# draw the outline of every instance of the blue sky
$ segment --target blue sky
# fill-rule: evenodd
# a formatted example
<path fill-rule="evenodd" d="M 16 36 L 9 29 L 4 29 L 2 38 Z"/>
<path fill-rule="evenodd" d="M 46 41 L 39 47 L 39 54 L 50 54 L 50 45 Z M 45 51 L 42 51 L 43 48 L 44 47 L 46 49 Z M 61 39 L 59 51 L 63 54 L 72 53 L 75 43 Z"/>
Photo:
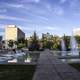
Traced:
<path fill-rule="evenodd" d="M 78 27 L 79 29 L 80 25 L 80 0 L 0 0 L 0 35 L 3 35 L 4 33 L 4 31 L 5 25 L 12 24 L 14 24 L 21 28 L 26 34 L 26 36 L 30 36 L 33 32 L 34 31 L 35 31 L 39 34 L 37 35 L 41 35 L 41 33 L 45 33 L 48 32 L 54 35 L 55 34 L 59 35 L 63 35 L 65 33 L 67 35 L 71 35 L 72 31 L 73 28 L 77 28 Z"/>

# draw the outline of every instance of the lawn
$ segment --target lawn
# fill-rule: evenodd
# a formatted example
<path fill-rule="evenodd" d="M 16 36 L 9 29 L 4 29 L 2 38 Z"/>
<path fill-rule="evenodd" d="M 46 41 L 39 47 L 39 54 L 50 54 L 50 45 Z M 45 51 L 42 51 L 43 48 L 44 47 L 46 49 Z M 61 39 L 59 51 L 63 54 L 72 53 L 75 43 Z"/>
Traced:
<path fill-rule="evenodd" d="M 32 78 L 34 74 L 36 67 L 36 65 L 0 65 L 0 80 L 32 80 Z"/>
<path fill-rule="evenodd" d="M 80 71 L 80 63 L 72 63 L 68 64 L 75 68 L 79 71 Z"/>

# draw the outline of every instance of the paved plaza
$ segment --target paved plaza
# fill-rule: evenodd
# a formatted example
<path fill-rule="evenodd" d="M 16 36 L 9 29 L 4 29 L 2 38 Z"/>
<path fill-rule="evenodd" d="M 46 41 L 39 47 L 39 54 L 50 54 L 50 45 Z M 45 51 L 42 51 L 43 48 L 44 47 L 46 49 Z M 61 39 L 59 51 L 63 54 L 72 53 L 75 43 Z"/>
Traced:
<path fill-rule="evenodd" d="M 80 72 L 77 71 L 77 70 L 70 66 L 66 63 L 61 62 L 61 61 L 48 50 L 45 51 L 40 54 L 40 58 L 39 58 L 36 71 L 34 75 L 33 80 L 80 80 Z"/>

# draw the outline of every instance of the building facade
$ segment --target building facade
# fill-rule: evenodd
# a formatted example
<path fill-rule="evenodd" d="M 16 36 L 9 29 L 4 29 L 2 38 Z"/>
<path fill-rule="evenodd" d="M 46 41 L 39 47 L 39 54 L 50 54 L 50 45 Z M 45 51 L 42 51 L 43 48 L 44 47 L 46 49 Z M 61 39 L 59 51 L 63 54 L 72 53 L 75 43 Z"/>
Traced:
<path fill-rule="evenodd" d="M 0 41 L 2 41 L 2 36 L 0 36 Z"/>
<path fill-rule="evenodd" d="M 76 36 L 80 36 L 80 28 L 77 28 L 73 29 L 73 35 Z"/>
<path fill-rule="evenodd" d="M 2 36 L 0 36 L 0 49 L 2 49 Z"/>
<path fill-rule="evenodd" d="M 25 34 L 22 30 L 17 27 L 15 26 L 17 25 L 7 25 L 5 29 L 5 40 L 6 46 L 5 47 L 9 46 L 8 45 L 8 41 L 10 40 L 17 41 L 20 39 L 25 39 Z"/>

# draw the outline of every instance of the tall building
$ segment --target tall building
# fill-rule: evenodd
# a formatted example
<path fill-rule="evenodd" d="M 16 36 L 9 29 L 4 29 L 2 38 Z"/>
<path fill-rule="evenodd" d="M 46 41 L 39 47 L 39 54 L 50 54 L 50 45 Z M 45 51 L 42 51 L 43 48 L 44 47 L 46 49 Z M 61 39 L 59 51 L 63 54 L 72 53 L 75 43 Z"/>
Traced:
<path fill-rule="evenodd" d="M 2 47 L 2 36 L 0 36 L 0 50 Z"/>
<path fill-rule="evenodd" d="M 0 41 L 2 41 L 2 36 L 0 36 Z"/>
<path fill-rule="evenodd" d="M 80 28 L 74 28 L 73 31 L 73 35 L 76 36 L 80 36 Z"/>
<path fill-rule="evenodd" d="M 17 25 L 7 25 L 5 29 L 5 37 L 6 47 L 7 45 L 9 40 L 18 41 L 18 40 L 23 38 L 24 40 L 25 38 L 25 34 L 22 30 L 17 27 L 15 26 Z"/>
<path fill-rule="evenodd" d="M 53 35 L 49 34 L 51 33 L 45 33 L 47 34 L 42 34 L 42 37 L 47 38 L 45 39 L 50 40 Z"/>
<path fill-rule="evenodd" d="M 8 40 L 6 41 L 11 40 L 16 41 L 22 38 L 25 38 L 25 33 L 20 30 L 22 29 L 17 28 L 16 25 L 7 25 L 5 29 L 5 40 Z"/>

